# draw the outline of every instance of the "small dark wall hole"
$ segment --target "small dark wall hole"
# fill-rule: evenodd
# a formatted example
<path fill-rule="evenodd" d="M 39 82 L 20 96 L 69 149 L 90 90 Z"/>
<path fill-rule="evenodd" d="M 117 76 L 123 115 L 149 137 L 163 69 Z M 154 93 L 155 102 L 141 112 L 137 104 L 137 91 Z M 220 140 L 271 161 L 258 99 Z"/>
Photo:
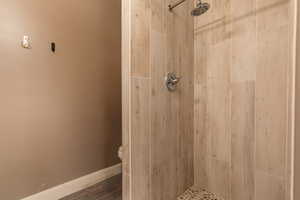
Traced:
<path fill-rule="evenodd" d="M 53 41 L 51 44 L 51 50 L 54 54 L 56 50 L 56 45 Z"/>

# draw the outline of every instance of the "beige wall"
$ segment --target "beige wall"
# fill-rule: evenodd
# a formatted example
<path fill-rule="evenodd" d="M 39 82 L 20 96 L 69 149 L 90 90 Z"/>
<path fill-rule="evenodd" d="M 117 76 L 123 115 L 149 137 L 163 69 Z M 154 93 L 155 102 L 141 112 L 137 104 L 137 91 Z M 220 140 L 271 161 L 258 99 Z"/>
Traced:
<path fill-rule="evenodd" d="M 84 1 L 78 0 L 71 1 L 53 0 L 42 1 L 38 0 L 21 1 L 13 0 L 2 0 L 0 8 L 0 111 L 0 199 L 15 200 L 24 197 L 70 180 L 107 167 L 119 162 L 117 155 L 117 149 L 121 142 L 121 104 L 120 27 L 120 0 L 105 1 L 97 0 Z M 20 41 L 24 33 L 32 38 L 32 49 L 28 50 L 20 47 Z M 57 51 L 54 55 L 50 50 L 49 42 L 57 42 Z"/>
<path fill-rule="evenodd" d="M 211 3 L 211 10 L 206 14 L 195 19 L 195 132 L 195 185 L 216 193 L 228 200 L 261 200 L 265 199 L 280 200 L 288 200 L 290 195 L 289 188 L 290 176 L 290 156 L 291 106 L 292 72 L 291 57 L 292 39 L 291 35 L 293 24 L 290 20 L 293 16 L 292 1 L 282 0 L 206 0 Z"/>

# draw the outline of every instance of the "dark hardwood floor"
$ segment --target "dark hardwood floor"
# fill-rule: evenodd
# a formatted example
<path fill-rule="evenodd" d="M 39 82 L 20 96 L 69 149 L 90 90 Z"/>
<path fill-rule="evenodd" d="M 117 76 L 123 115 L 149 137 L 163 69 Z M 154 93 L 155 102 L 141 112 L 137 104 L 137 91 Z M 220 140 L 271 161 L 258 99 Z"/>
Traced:
<path fill-rule="evenodd" d="M 111 178 L 103 182 L 97 184 L 86 189 L 60 199 L 61 200 L 122 200 L 122 175 L 118 175 L 116 176 Z"/>

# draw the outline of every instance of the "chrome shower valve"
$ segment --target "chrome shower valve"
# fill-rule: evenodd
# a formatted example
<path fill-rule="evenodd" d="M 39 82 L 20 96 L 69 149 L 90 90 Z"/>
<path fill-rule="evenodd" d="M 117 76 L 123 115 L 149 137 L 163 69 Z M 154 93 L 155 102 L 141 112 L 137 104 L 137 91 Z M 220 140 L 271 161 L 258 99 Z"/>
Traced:
<path fill-rule="evenodd" d="M 179 77 L 173 72 L 169 72 L 166 77 L 166 86 L 168 90 L 172 92 L 176 90 L 177 88 L 177 86 L 181 79 L 181 77 Z"/>

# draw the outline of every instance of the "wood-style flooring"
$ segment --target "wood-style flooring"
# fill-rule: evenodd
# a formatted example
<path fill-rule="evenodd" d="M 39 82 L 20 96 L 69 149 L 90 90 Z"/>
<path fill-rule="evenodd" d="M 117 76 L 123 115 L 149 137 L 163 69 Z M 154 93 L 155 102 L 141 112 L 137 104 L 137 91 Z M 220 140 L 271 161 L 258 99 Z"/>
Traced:
<path fill-rule="evenodd" d="M 60 199 L 61 200 L 122 200 L 122 178 L 121 174 L 111 178 L 103 182 L 97 184 L 86 189 Z"/>

